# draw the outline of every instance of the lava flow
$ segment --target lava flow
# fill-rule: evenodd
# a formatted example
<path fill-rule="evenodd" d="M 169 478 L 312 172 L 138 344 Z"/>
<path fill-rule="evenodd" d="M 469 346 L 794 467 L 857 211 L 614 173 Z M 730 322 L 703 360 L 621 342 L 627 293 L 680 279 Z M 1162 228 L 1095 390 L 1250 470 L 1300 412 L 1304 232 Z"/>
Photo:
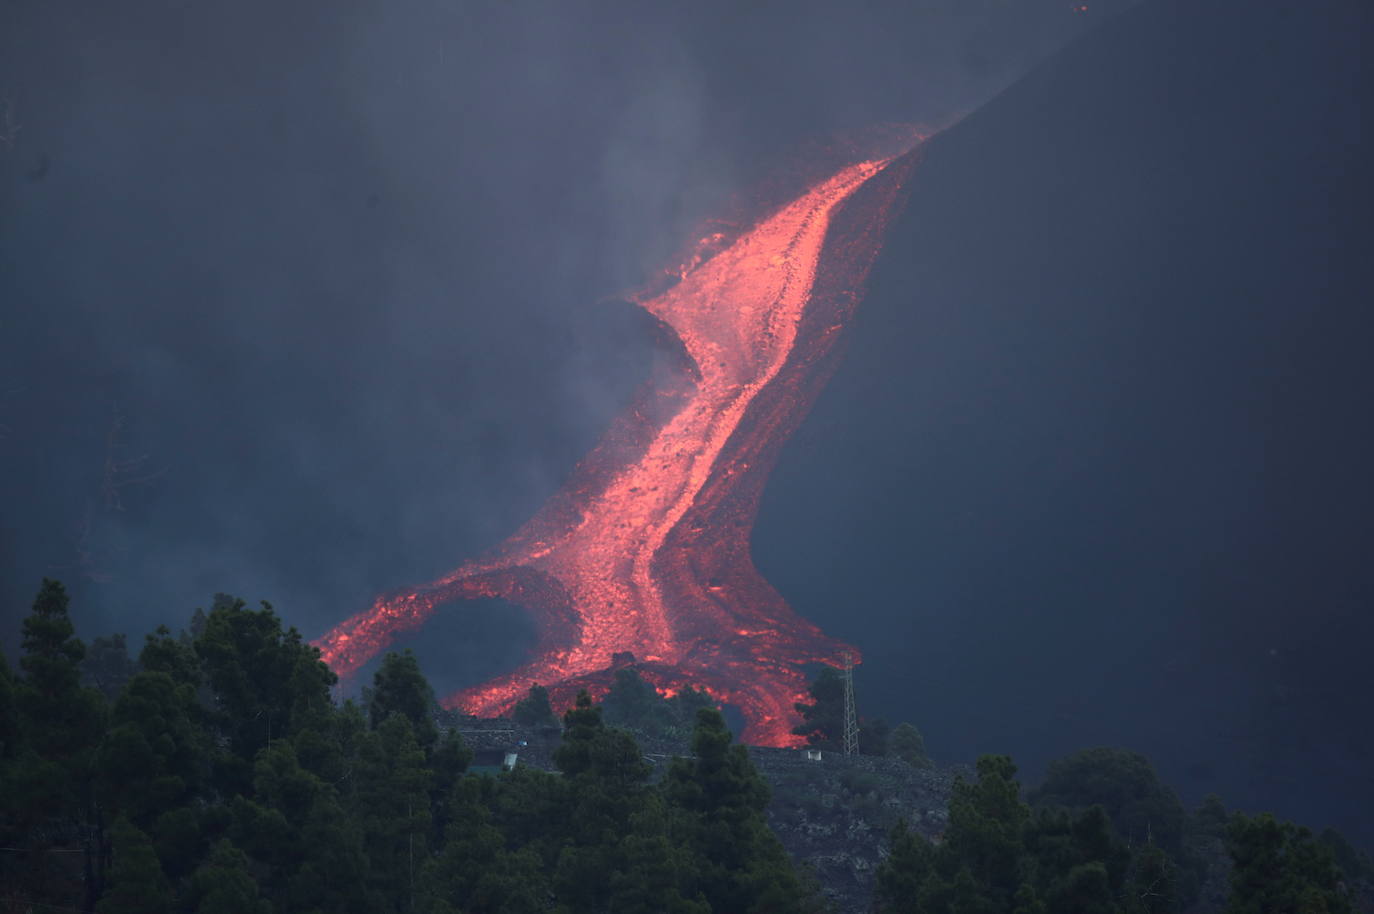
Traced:
<path fill-rule="evenodd" d="M 840 331 L 856 303 L 915 154 L 868 157 L 837 169 L 730 240 L 720 233 L 703 239 L 666 290 L 634 299 L 655 317 L 676 355 L 675 367 L 656 373 L 555 497 L 498 548 L 424 587 L 384 597 L 316 642 L 329 666 L 343 677 L 355 672 L 403 631 L 415 629 L 443 603 L 497 595 L 531 610 L 541 638 L 534 659 L 510 673 L 447 697 L 443 704 L 488 716 L 506 713 L 534 682 L 547 686 L 559 707 L 581 688 L 604 694 L 616 667 L 632 658 L 643 676 L 665 692 L 691 684 L 740 709 L 748 723 L 743 738 L 757 745 L 795 745 L 793 703 L 805 697 L 804 662 L 836 663 L 848 649 L 797 615 L 753 567 L 748 544 L 764 483 L 779 451 L 834 368 Z"/>

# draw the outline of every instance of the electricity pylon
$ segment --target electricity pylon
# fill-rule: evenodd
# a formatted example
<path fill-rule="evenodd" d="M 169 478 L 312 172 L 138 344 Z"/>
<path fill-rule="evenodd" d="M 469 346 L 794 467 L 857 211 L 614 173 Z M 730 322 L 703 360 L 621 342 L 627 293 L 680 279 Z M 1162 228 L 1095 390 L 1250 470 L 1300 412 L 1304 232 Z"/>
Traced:
<path fill-rule="evenodd" d="M 844 719 L 843 750 L 845 756 L 852 756 L 858 754 L 858 721 L 853 684 L 853 656 L 847 652 L 843 655 L 844 663 Z"/>

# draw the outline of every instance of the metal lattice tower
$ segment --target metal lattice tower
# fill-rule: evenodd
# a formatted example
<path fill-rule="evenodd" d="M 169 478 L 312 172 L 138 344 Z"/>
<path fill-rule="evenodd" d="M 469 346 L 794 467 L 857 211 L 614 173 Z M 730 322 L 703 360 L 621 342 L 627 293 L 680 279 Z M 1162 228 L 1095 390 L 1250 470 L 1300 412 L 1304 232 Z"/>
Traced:
<path fill-rule="evenodd" d="M 852 756 L 858 754 L 858 719 L 853 684 L 853 662 L 852 655 L 846 652 L 844 656 L 844 717 L 843 750 L 845 756 Z"/>

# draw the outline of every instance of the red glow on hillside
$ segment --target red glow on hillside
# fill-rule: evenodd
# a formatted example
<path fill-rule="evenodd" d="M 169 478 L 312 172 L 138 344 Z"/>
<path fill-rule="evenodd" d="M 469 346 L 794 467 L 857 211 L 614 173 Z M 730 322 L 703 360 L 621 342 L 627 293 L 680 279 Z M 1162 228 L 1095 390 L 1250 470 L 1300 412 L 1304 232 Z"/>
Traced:
<path fill-rule="evenodd" d="M 858 652 L 829 638 L 794 612 L 752 565 L 749 541 L 761 491 L 783 441 L 794 430 L 833 368 L 840 331 L 854 307 L 914 157 L 869 157 L 836 170 L 743 231 L 706 231 L 680 266 L 669 271 L 671 288 L 637 298 L 679 349 L 679 365 L 652 379 L 555 496 L 515 534 L 489 554 L 422 588 L 380 598 L 372 608 L 340 624 L 317 642 L 325 661 L 343 677 L 355 672 L 402 632 L 418 628 L 437 606 L 461 599 L 500 596 L 533 611 L 541 639 L 536 657 L 516 670 L 449 697 L 444 704 L 484 716 L 506 713 L 534 682 L 548 686 L 558 708 L 583 688 L 604 695 L 619 655 L 631 651 L 643 676 L 666 694 L 690 684 L 743 711 L 746 741 L 763 745 L 795 745 L 793 703 L 805 697 L 804 662 L 838 663 L 843 652 Z"/>

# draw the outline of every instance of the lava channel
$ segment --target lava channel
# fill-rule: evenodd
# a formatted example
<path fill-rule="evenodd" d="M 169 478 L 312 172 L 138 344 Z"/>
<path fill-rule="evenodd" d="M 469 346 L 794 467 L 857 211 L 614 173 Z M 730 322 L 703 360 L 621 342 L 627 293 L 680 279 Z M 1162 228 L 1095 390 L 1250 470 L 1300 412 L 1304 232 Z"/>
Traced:
<path fill-rule="evenodd" d="M 666 290 L 633 299 L 656 318 L 678 357 L 674 369 L 657 371 L 559 491 L 505 543 L 426 586 L 384 596 L 316 641 L 325 662 L 343 678 L 352 675 L 403 632 L 416 629 L 441 605 L 464 599 L 500 596 L 532 611 L 540 639 L 533 659 L 516 670 L 444 698 L 443 705 L 486 716 L 506 714 L 534 682 L 546 685 L 559 708 L 583 688 L 604 695 L 616 667 L 632 658 L 643 676 L 666 693 L 690 684 L 741 710 L 747 724 L 742 738 L 755 745 L 796 746 L 794 703 L 805 698 L 804 663 L 836 663 L 859 654 L 796 615 L 751 563 L 749 541 L 764 484 L 783 442 L 795 429 L 836 365 L 840 332 L 854 308 L 915 158 L 916 151 L 852 162 L 818 181 L 730 240 L 718 233 L 703 239 Z"/>

